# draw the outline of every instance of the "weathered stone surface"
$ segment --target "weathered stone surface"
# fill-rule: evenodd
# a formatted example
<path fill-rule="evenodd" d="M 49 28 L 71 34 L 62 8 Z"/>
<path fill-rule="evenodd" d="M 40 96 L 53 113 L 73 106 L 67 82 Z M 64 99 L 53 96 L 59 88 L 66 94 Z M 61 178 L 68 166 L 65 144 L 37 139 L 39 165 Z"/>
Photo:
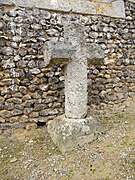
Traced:
<path fill-rule="evenodd" d="M 59 114 L 58 113 L 58 110 L 57 109 L 51 110 L 52 109 L 48 109 L 40 111 L 39 115 L 40 114 L 42 116 L 55 115 Z"/>
<path fill-rule="evenodd" d="M 47 105 L 45 104 L 39 103 L 35 103 L 34 108 L 35 111 L 39 111 L 43 110 L 47 108 Z"/>
<path fill-rule="evenodd" d="M 13 117 L 14 116 L 20 115 L 24 112 L 23 111 L 16 109 L 15 108 L 12 112 Z"/>
<path fill-rule="evenodd" d="M 103 125 L 98 121 L 92 117 L 89 117 L 85 119 L 68 119 L 64 117 L 66 116 L 60 116 L 56 118 L 55 117 L 55 121 L 49 121 L 47 125 L 47 128 L 50 135 L 53 141 L 59 148 L 62 152 L 63 153 L 73 150 L 75 148 L 82 146 L 87 143 L 90 142 L 91 142 L 97 138 L 100 133 L 103 133 L 103 129 L 104 129 Z"/>
<path fill-rule="evenodd" d="M 12 59 L 8 59 L 10 60 L 3 60 L 2 63 L 2 67 L 5 69 L 10 69 L 15 67 L 15 64 Z"/>
<path fill-rule="evenodd" d="M 0 124 L 0 129 L 1 129 L 5 130 L 10 128 L 17 129 L 22 128 L 20 129 L 25 128 L 25 124 L 23 123 L 16 122 L 12 124 L 8 123 L 4 124 Z"/>
<path fill-rule="evenodd" d="M 3 106 L 4 109 L 7 110 L 13 110 L 14 108 L 14 104 L 13 103 L 9 103 L 5 102 L 5 104 Z"/>
<path fill-rule="evenodd" d="M 32 112 L 30 115 L 31 118 L 35 118 L 39 117 L 39 113 L 37 112 Z"/>
<path fill-rule="evenodd" d="M 22 99 L 20 98 L 14 98 L 13 101 L 15 104 L 21 104 L 22 103 Z"/>
<path fill-rule="evenodd" d="M 0 28 L 1 30 L 4 26 L 4 23 L 2 22 L 0 22 Z"/>
<path fill-rule="evenodd" d="M 31 0 L 30 1 L 16 0 L 5 0 L 7 1 L 1 0 L 1 4 L 14 4 L 18 6 L 29 7 L 34 7 L 41 8 L 58 11 L 71 12 L 83 14 L 101 14 L 114 17 L 119 17 L 123 18 L 125 17 L 125 13 L 124 4 L 123 0 L 115 1 L 109 1 L 109 3 L 105 1 L 90 1 L 86 0 L 84 1 L 78 0 L 76 3 L 76 0 L 69 1 L 59 0 L 54 0 L 48 1 L 46 2 L 42 0 L 38 0 L 35 2 Z M 132 1 L 134 0 L 130 0 Z M 14 15 L 15 17 L 15 14 Z"/>
<path fill-rule="evenodd" d="M 27 88 L 24 86 L 19 86 L 19 90 L 22 94 L 26 94 L 27 92 Z"/>
<path fill-rule="evenodd" d="M 0 118 L 0 123 L 4 123 L 5 121 L 5 119 L 1 117 Z"/>
<path fill-rule="evenodd" d="M 3 47 L 6 45 L 6 39 L 3 37 L 1 37 L 0 40 L 0 46 Z"/>
<path fill-rule="evenodd" d="M 5 100 L 3 97 L 0 97 L 0 104 L 3 104 Z"/>
<path fill-rule="evenodd" d="M 80 59 L 79 63 L 78 60 L 79 59 L 75 60 L 71 63 L 70 62 L 66 68 L 65 77 L 65 109 L 66 117 L 71 118 L 84 118 L 87 114 L 87 76 L 87 60 L 85 59 Z"/>
<path fill-rule="evenodd" d="M 19 55 L 23 57 L 27 54 L 27 50 L 24 48 L 20 48 L 19 51 Z"/>
<path fill-rule="evenodd" d="M 33 110 L 33 108 L 25 108 L 23 112 L 26 116 L 27 115 L 30 114 Z"/>
<path fill-rule="evenodd" d="M 34 129 L 38 128 L 37 127 L 37 124 L 35 123 L 28 123 L 26 126 L 26 130 L 28 131 Z"/>
<path fill-rule="evenodd" d="M 91 65 L 103 65 L 104 61 L 104 56 L 105 58 L 103 48 L 99 45 L 93 44 L 95 45 L 88 46 L 87 49 L 87 57 L 88 61 L 87 59 L 88 66 Z"/>
<path fill-rule="evenodd" d="M 29 69 L 30 73 L 35 74 L 39 74 L 41 72 L 40 69 L 36 68 L 31 69 L 30 70 Z"/>
<path fill-rule="evenodd" d="M 67 64 L 67 66 L 65 70 L 65 109 L 66 117 L 71 118 L 83 118 L 86 116 L 87 112 L 87 62 L 91 63 L 95 61 L 100 60 L 104 58 L 103 53 L 101 48 L 96 46 L 90 46 L 86 48 L 85 45 L 85 38 L 83 28 L 84 30 L 84 26 L 76 22 L 65 22 L 64 29 L 65 42 L 59 42 L 55 43 L 53 42 L 49 42 L 45 43 L 44 52 L 44 56 L 45 64 L 47 65 L 50 63 L 60 63 Z"/>
<path fill-rule="evenodd" d="M 71 48 L 73 47 L 69 47 L 63 42 L 50 42 L 52 41 L 45 43 L 44 50 L 44 56 L 45 66 L 48 66 L 51 62 L 52 64 L 55 63 L 62 63 L 66 64 L 71 61 L 72 54 L 74 53 L 74 49 Z"/>
<path fill-rule="evenodd" d="M 23 115 L 19 118 L 20 122 L 26 123 L 29 122 L 28 116 L 27 115 Z"/>
<path fill-rule="evenodd" d="M 2 52 L 4 55 L 9 55 L 7 56 L 12 55 L 13 55 L 13 49 L 10 47 L 6 47 L 8 48 L 4 48 Z"/>

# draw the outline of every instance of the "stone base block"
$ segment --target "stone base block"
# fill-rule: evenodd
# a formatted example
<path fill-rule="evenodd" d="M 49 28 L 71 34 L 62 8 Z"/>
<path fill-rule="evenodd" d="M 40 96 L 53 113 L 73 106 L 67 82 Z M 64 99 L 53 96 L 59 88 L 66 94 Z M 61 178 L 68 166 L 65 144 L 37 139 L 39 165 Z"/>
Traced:
<path fill-rule="evenodd" d="M 58 147 L 62 153 L 64 153 L 72 150 L 75 148 L 82 146 L 87 143 L 91 142 L 96 139 L 97 139 L 98 135 L 102 133 L 104 129 L 104 127 L 101 122 L 97 121 L 95 118 L 91 117 L 89 117 L 85 119 L 68 119 L 63 115 L 56 118 L 52 121 L 49 121 L 47 126 L 48 132 L 50 135 L 53 141 Z"/>

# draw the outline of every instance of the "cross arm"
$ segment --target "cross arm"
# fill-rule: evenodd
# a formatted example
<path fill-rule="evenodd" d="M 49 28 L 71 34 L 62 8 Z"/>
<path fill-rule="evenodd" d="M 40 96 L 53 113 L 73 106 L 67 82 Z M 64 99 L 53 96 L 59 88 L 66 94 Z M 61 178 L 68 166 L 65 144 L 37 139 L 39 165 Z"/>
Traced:
<path fill-rule="evenodd" d="M 94 65 L 98 65 L 96 64 L 100 65 L 103 64 L 104 60 L 104 51 L 101 47 L 100 45 L 94 45 L 96 44 L 88 46 L 86 51 L 87 53 L 87 61 L 88 65 L 93 64 Z"/>
<path fill-rule="evenodd" d="M 45 66 L 48 66 L 49 64 L 56 63 L 60 63 L 65 64 L 69 63 L 72 59 L 72 54 L 74 54 L 75 50 L 67 45 L 63 42 L 55 42 L 49 41 L 45 43 L 44 48 L 44 56 Z"/>

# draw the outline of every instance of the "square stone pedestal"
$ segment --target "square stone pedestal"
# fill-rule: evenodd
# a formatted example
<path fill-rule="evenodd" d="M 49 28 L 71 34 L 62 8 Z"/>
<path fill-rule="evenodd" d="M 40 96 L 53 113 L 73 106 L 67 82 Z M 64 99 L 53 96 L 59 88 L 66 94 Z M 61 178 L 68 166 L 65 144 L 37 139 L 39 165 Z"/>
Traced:
<path fill-rule="evenodd" d="M 79 146 L 80 147 L 87 143 L 91 142 L 96 139 L 97 139 L 98 135 L 102 133 L 104 129 L 104 128 L 101 122 L 97 121 L 95 118 L 91 117 L 89 117 L 85 119 L 68 119 L 63 115 L 61 116 L 59 116 L 52 121 L 49 121 L 48 124 L 47 128 L 50 135 L 53 141 L 58 147 L 62 153 L 64 153 L 70 151 Z"/>

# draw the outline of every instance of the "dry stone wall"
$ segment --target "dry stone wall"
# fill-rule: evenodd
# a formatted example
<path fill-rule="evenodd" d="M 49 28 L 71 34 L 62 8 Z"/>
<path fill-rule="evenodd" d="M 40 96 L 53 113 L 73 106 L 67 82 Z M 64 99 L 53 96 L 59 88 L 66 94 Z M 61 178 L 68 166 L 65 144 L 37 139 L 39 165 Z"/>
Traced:
<path fill-rule="evenodd" d="M 0 76 L 0 128 L 17 127 L 24 127 L 24 124 L 31 122 L 44 123 L 52 119 L 56 116 L 64 113 L 64 66 L 60 64 L 56 64 L 46 69 L 43 56 L 43 47 L 45 42 L 51 38 L 55 41 L 63 41 L 64 39 L 62 17 L 65 17 L 73 21 L 77 20 L 81 23 L 85 24 L 85 30 L 86 40 L 88 44 L 96 43 L 101 45 L 104 50 L 105 54 L 104 64 L 100 65 L 89 66 L 88 71 L 88 105 L 93 108 L 103 109 L 108 104 L 120 103 L 130 96 L 131 97 L 135 95 L 135 15 L 135 3 L 126 1 L 125 3 L 126 13 L 126 18 L 121 19 L 103 16 L 89 15 L 85 16 L 77 14 L 58 13 L 35 8 L 25 8 L 13 6 L 3 5 L 0 6 Z"/>

